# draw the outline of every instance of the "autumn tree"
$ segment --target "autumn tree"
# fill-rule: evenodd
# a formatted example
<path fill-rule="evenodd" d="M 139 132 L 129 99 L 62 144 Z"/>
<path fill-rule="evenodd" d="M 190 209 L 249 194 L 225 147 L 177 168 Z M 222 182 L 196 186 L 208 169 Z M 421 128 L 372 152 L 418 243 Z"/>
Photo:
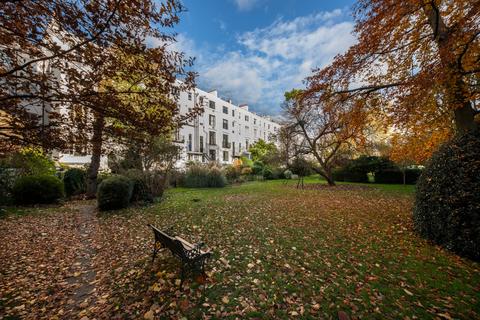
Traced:
<path fill-rule="evenodd" d="M 449 1 L 430 1 L 360 0 L 354 8 L 354 17 L 356 21 L 354 32 L 358 40 L 347 52 L 336 57 L 331 65 L 323 69 L 315 70 L 313 75 L 307 79 L 309 92 L 319 100 L 341 105 L 345 100 L 366 99 L 372 102 L 364 104 L 372 112 L 384 119 L 386 126 L 393 126 L 399 132 L 404 132 L 411 137 L 417 137 L 417 142 L 411 146 L 419 146 L 419 139 L 423 139 L 421 145 L 437 144 L 448 139 L 454 131 L 466 131 L 476 127 L 475 116 L 478 111 L 473 102 L 479 98 L 478 81 L 480 69 L 479 58 L 480 40 L 480 2 L 467 0 Z"/>
<path fill-rule="evenodd" d="M 80 105 L 95 94 L 95 88 L 99 88 L 99 82 L 108 77 L 114 71 L 119 60 L 114 53 L 120 49 L 130 54 L 141 53 L 147 49 L 146 43 L 155 43 L 157 47 L 150 57 L 159 56 L 152 63 L 162 62 L 167 68 L 160 73 L 165 76 L 166 83 L 171 83 L 172 69 L 190 63 L 182 54 L 169 51 L 168 46 L 174 39 L 174 34 L 162 31 L 173 26 L 179 21 L 178 14 L 184 10 L 182 6 L 177 0 L 167 0 L 160 2 L 145 0 L 112 0 L 99 2 L 41 1 L 4 1 L 0 9 L 0 48 L 1 52 L 0 75 L 0 110 L 2 117 L 0 132 L 3 144 L 35 144 L 50 148 L 64 147 L 68 144 L 72 104 Z M 102 104 L 89 104 L 87 110 L 94 112 L 104 112 Z M 85 111 L 75 110 L 77 119 Z M 189 80 L 193 74 L 189 74 L 184 76 Z"/>
<path fill-rule="evenodd" d="M 365 112 L 385 119 L 385 125 L 404 136 L 394 137 L 394 145 L 412 158 L 418 152 L 424 160 L 443 142 L 455 135 L 455 138 L 433 153 L 418 183 L 414 213 L 415 229 L 422 235 L 449 249 L 471 257 L 479 258 L 478 213 L 477 199 L 480 192 L 480 184 L 473 177 L 478 176 L 478 106 L 474 103 L 480 99 L 479 83 L 480 73 L 480 0 L 443 1 L 439 0 L 408 0 L 404 1 L 388 0 L 360 0 L 354 9 L 355 27 L 354 32 L 359 41 L 345 53 L 337 56 L 330 66 L 316 70 L 307 80 L 307 92 L 316 102 L 335 106 L 341 110 L 346 103 L 362 101 Z"/>
<path fill-rule="evenodd" d="M 193 61 L 182 54 L 171 50 L 170 46 L 175 40 L 174 33 L 169 31 L 179 20 L 178 14 L 184 9 L 178 0 L 167 0 L 159 2 L 148 0 L 113 0 L 98 2 L 42 1 L 8 1 L 1 7 L 0 32 L 0 47 L 2 51 L 0 70 L 0 104 L 2 115 L 1 133 L 4 144 L 40 145 L 46 149 L 83 148 L 93 155 L 89 173 L 89 193 L 93 195 L 104 133 L 112 135 L 148 132 L 153 135 L 170 132 L 178 119 L 178 111 L 174 99 L 176 91 L 193 86 L 194 74 L 187 70 Z M 179 78 L 183 79 L 181 83 L 175 82 Z"/>
<path fill-rule="evenodd" d="M 88 171 L 87 195 L 94 196 L 96 188 L 96 180 L 101 156 L 103 152 L 102 147 L 105 139 L 112 138 L 118 142 L 120 137 L 125 137 L 130 144 L 144 145 L 159 136 L 168 135 L 179 125 L 197 111 L 197 109 L 186 115 L 180 115 L 176 99 L 179 91 L 188 89 L 193 86 L 193 78 L 187 82 L 176 82 L 177 76 L 184 74 L 184 68 L 186 63 L 183 58 L 161 47 L 152 48 L 144 47 L 140 50 L 132 54 L 120 49 L 114 53 L 116 58 L 113 70 L 108 64 L 101 73 L 99 85 L 93 87 L 91 98 L 79 102 L 80 107 L 86 106 L 94 110 L 93 123 L 91 127 L 87 127 L 91 132 L 89 144 L 92 155 L 92 159 Z M 92 108 L 96 106 L 103 106 L 99 112 Z M 81 144 L 80 140 L 77 144 Z"/>
<path fill-rule="evenodd" d="M 296 127 L 295 123 L 284 123 L 280 128 L 276 136 L 278 145 L 278 154 L 281 164 L 288 168 L 289 168 L 295 158 L 308 154 L 307 148 L 304 146 L 299 144 L 301 140 L 300 135 Z"/>
<path fill-rule="evenodd" d="M 298 90 L 293 90 L 285 94 L 285 109 L 290 127 L 296 130 L 298 139 L 297 144 L 315 159 L 318 164 L 311 168 L 320 175 L 325 178 L 329 185 L 335 185 L 333 177 L 333 169 L 339 156 L 343 150 L 356 147 L 362 144 L 362 139 L 367 117 L 363 110 L 363 104 L 357 101 L 344 103 L 341 107 L 324 103 L 319 103 L 316 98 L 312 98 L 305 92 Z"/>

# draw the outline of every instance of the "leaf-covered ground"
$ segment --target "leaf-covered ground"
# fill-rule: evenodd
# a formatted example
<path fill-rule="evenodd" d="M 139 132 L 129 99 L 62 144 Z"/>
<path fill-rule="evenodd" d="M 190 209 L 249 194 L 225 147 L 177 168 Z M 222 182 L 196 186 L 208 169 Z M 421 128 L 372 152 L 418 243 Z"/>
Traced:
<path fill-rule="evenodd" d="M 428 243 L 414 234 L 411 219 L 413 189 L 404 186 L 376 188 L 355 185 L 343 185 L 335 187 L 307 184 L 305 190 L 297 190 L 292 182 L 273 181 L 252 183 L 221 189 L 171 189 L 162 202 L 146 207 L 136 207 L 116 213 L 98 214 L 92 202 L 71 202 L 59 207 L 16 210 L 0 220 L 0 318 L 52 319 L 211 318 L 337 318 L 339 311 L 344 311 L 353 318 L 404 319 L 472 319 L 480 317 L 480 276 L 478 264 L 462 259 Z M 189 280 L 181 291 L 178 286 L 178 263 L 167 251 L 160 253 L 155 263 L 151 264 L 152 235 L 147 223 L 152 223 L 161 228 L 172 225 L 176 232 L 192 242 L 202 240 L 214 251 L 214 257 L 209 264 L 209 279 L 205 286 Z"/>

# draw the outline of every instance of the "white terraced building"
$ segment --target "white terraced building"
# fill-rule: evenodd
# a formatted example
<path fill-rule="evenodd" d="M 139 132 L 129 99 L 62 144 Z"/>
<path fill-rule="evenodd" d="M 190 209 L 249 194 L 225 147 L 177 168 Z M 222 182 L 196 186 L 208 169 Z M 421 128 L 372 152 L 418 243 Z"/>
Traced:
<path fill-rule="evenodd" d="M 268 117 L 258 115 L 248 110 L 248 105 L 235 105 L 229 100 L 225 100 L 219 97 L 217 91 L 206 92 L 199 89 L 180 92 L 178 101 L 181 114 L 185 114 L 193 109 L 195 105 L 202 105 L 204 112 L 179 129 L 175 135 L 175 141 L 182 146 L 181 160 L 178 166 L 183 166 L 187 161 L 203 162 L 216 161 L 221 164 L 231 164 L 235 158 L 242 156 L 249 156 L 248 148 L 259 139 L 276 143 L 276 138 L 280 125 Z"/>

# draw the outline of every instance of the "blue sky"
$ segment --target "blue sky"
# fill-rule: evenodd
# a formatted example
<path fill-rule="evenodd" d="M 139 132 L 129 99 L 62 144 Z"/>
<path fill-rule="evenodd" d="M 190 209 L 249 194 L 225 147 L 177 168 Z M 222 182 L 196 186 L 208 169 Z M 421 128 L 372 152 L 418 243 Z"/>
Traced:
<path fill-rule="evenodd" d="M 199 73 L 197 83 L 198 87 L 207 91 L 217 89 L 220 96 L 232 99 L 235 104 L 247 103 L 253 111 L 263 114 L 279 115 L 284 91 L 303 86 L 302 80 L 310 74 L 312 68 L 326 66 L 337 53 L 343 52 L 356 41 L 351 33 L 353 29 L 351 13 L 353 1 L 299 0 L 182 0 L 188 11 L 181 15 L 181 23 L 177 25 L 178 41 L 173 47 L 197 58 L 193 69 Z"/>

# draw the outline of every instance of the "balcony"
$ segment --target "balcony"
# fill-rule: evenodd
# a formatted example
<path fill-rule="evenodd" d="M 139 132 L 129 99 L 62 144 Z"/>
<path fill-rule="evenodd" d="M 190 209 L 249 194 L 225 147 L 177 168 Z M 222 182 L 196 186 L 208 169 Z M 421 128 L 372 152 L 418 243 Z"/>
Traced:
<path fill-rule="evenodd" d="M 230 149 L 231 147 L 231 143 L 227 142 L 223 142 L 222 145 L 223 148 Z"/>

